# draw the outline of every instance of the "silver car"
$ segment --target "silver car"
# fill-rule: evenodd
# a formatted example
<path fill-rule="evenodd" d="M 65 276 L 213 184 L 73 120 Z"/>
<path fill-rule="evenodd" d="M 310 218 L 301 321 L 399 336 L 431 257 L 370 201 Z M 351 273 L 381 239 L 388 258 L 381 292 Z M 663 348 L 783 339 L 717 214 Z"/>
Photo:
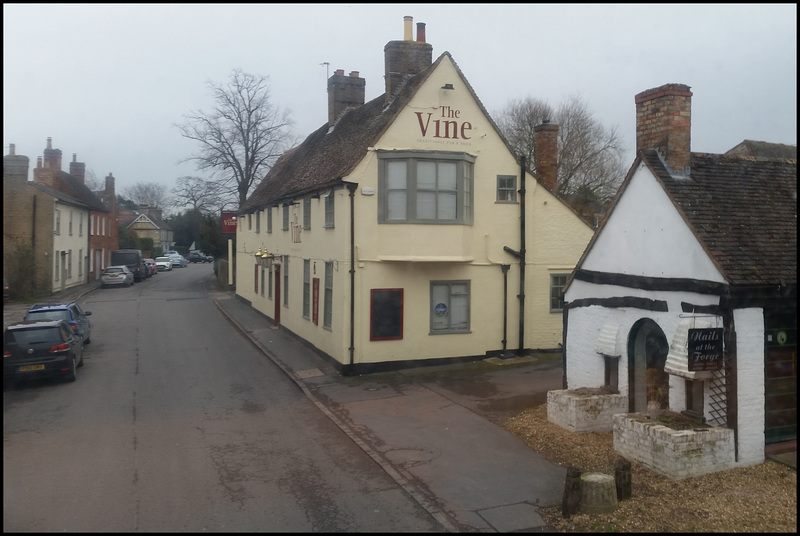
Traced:
<path fill-rule="evenodd" d="M 101 276 L 101 285 L 103 289 L 109 286 L 123 286 L 128 287 L 134 284 L 134 275 L 126 265 L 119 265 L 117 266 L 109 266 L 105 268 Z"/>

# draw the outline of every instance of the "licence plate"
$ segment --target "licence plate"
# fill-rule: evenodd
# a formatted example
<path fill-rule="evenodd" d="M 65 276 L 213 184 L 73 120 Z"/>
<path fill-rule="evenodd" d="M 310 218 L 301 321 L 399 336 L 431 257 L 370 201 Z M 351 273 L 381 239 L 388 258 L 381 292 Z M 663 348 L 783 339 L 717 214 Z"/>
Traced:
<path fill-rule="evenodd" d="M 42 364 L 38 364 L 36 365 L 32 365 L 20 366 L 19 369 L 20 372 L 27 372 L 31 371 L 44 370 L 46 365 Z"/>

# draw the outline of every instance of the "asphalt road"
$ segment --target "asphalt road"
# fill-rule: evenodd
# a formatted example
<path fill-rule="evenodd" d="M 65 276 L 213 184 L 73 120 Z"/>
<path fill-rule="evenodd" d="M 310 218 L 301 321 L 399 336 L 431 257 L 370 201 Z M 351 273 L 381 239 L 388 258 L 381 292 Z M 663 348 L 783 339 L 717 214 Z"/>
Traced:
<path fill-rule="evenodd" d="M 382 532 L 443 531 L 441 525 L 319 410 L 287 376 L 224 319 L 202 286 L 213 266 L 195 264 L 150 278 L 129 288 L 101 289 L 88 294 L 80 303 L 92 313 L 93 336 L 76 382 L 40 381 L 4 388 L 3 531 L 225 531 Z"/>

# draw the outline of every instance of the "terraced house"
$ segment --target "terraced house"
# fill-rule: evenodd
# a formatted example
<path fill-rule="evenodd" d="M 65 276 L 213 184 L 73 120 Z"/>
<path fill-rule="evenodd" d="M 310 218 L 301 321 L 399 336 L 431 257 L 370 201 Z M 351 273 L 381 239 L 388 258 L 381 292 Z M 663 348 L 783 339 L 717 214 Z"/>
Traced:
<path fill-rule="evenodd" d="M 329 357 L 343 373 L 361 373 L 412 365 L 516 355 L 534 350 L 557 350 L 562 342 L 562 288 L 594 231 L 556 196 L 555 124 L 538 127 L 541 146 L 541 174 L 535 177 L 511 149 L 448 51 L 433 59 L 433 47 L 425 40 L 425 25 L 419 22 L 414 40 L 412 17 L 405 17 L 404 38 L 385 45 L 385 94 L 365 103 L 365 80 L 355 71 L 336 70 L 328 80 L 328 121 L 278 160 L 237 213 L 235 278 L 237 296 Z"/>
<path fill-rule="evenodd" d="M 48 137 L 43 156 L 38 157 L 36 166 L 33 170 L 33 181 L 28 181 L 30 162 L 27 156 L 17 155 L 13 143 L 8 155 L 4 156 L 4 273 L 21 295 L 45 295 L 98 279 L 110 259 L 110 252 L 118 247 L 114 178 L 109 174 L 105 183 L 105 190 L 95 195 L 85 183 L 85 164 L 77 161 L 75 153 L 68 172 L 62 171 L 62 151 L 52 147 L 52 140 Z"/>

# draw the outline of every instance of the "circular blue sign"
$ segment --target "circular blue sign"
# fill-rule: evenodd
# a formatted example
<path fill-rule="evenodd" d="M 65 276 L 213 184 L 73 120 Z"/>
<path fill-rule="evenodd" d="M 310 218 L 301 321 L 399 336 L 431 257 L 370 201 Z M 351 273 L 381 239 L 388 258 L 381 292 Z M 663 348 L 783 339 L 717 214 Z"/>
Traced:
<path fill-rule="evenodd" d="M 435 314 L 441 316 L 445 315 L 447 312 L 447 308 L 446 304 L 442 303 L 439 303 L 435 305 L 434 310 Z"/>

